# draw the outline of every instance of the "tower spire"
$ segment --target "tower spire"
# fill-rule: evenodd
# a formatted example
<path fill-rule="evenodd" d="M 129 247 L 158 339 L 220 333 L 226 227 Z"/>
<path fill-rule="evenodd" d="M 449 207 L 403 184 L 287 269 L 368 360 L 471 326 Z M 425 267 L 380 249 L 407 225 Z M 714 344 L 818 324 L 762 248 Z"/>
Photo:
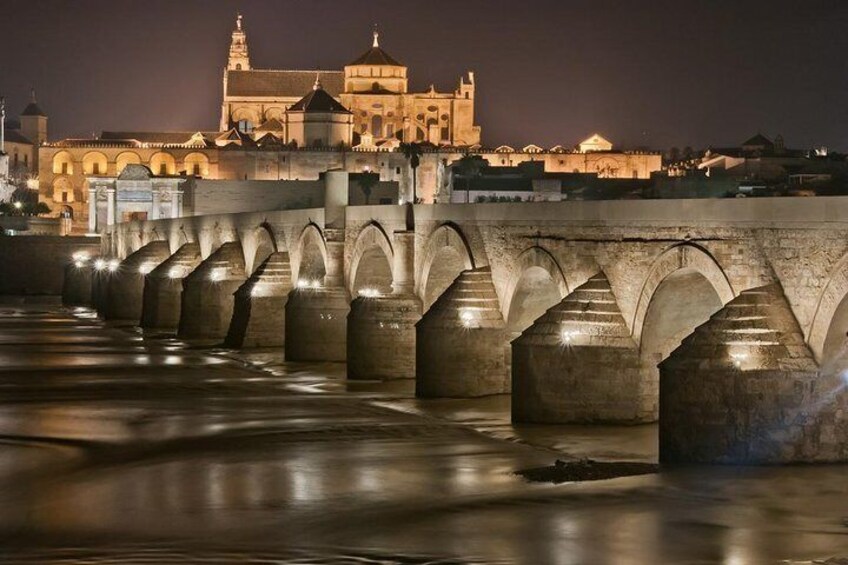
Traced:
<path fill-rule="evenodd" d="M 373 29 L 373 43 L 372 47 L 375 48 L 379 48 L 379 34 L 377 26 L 375 22 Z"/>
<path fill-rule="evenodd" d="M 31 87 L 31 101 L 32 103 L 36 103 L 37 102 L 36 95 L 36 91 L 34 87 Z"/>
<path fill-rule="evenodd" d="M 232 38 L 230 47 L 227 68 L 229 70 L 250 70 L 250 65 L 246 34 L 243 28 L 243 16 L 237 12 L 236 22 L 236 26 L 232 33 Z"/>
<path fill-rule="evenodd" d="M 316 78 L 312 89 L 316 91 L 323 88 L 322 87 L 320 80 L 320 72 L 319 70 L 316 74 Z"/>

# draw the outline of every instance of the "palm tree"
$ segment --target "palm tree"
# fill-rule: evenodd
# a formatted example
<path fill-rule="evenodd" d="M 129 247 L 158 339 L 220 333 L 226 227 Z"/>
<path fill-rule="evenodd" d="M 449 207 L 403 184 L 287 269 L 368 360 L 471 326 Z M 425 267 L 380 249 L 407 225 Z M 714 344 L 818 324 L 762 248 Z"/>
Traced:
<path fill-rule="evenodd" d="M 376 186 L 379 180 L 379 175 L 376 173 L 369 172 L 359 175 L 358 183 L 360 188 L 365 196 L 365 204 L 370 205 L 370 197 L 374 186 Z"/>
<path fill-rule="evenodd" d="M 410 143 L 401 143 L 399 147 L 401 151 L 408 161 L 413 173 L 413 203 L 417 202 L 417 169 L 420 164 L 420 158 L 423 152 L 421 144 L 416 142 Z"/>
<path fill-rule="evenodd" d="M 489 164 L 484 158 L 479 155 L 475 155 L 467 153 L 457 161 L 453 165 L 459 173 L 465 178 L 466 196 L 466 203 L 470 203 L 470 187 L 472 179 L 479 177 L 483 168 Z"/>

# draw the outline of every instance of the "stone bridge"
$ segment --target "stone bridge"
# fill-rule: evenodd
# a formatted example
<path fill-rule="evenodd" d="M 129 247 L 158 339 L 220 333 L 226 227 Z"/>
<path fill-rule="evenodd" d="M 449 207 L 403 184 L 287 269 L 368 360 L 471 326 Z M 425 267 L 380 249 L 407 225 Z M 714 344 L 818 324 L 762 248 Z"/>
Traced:
<path fill-rule="evenodd" d="M 848 367 L 848 198 L 673 200 L 347 207 L 341 181 L 331 181 L 324 208 L 196 217 L 120 224 L 103 236 L 101 260 L 88 266 L 69 266 L 66 286 L 91 299 L 106 318 L 138 322 L 143 328 L 240 347 L 283 347 L 290 361 L 346 361 L 349 379 L 414 378 L 420 397 L 470 397 L 511 392 L 515 422 L 634 424 L 659 420 L 662 462 L 770 463 L 848 460 L 848 394 L 842 370 Z"/>

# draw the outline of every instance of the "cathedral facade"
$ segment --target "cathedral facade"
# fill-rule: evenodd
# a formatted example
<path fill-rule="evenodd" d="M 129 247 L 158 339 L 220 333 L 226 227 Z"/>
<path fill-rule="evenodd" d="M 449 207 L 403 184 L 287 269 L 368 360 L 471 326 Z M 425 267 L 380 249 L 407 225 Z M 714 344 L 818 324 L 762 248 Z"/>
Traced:
<path fill-rule="evenodd" d="M 462 79 L 454 93 L 437 93 L 433 87 L 422 93 L 408 92 L 408 69 L 382 49 L 376 32 L 370 48 L 340 71 L 290 70 L 261 70 L 252 68 L 244 26 L 240 17 L 232 34 L 228 60 L 223 76 L 223 95 L 219 127 L 211 131 L 103 131 L 98 138 L 46 140 L 46 115 L 25 118 L 35 133 L 38 171 L 39 198 L 55 212 L 72 218 L 75 231 L 84 232 L 91 228 L 90 214 L 104 215 L 99 188 L 115 182 L 129 165 L 142 165 L 151 171 L 153 182 L 191 176 L 215 180 L 315 180 L 327 170 L 377 173 L 382 182 L 397 182 L 400 188 L 399 201 L 406 202 L 415 197 L 424 203 L 450 202 L 452 164 L 470 152 L 483 157 L 492 167 L 514 167 L 526 162 L 541 162 L 545 173 L 578 173 L 613 179 L 646 179 L 661 168 L 660 154 L 614 150 L 612 144 L 596 134 L 578 145 L 545 148 L 531 144 L 519 149 L 504 145 L 492 149 L 480 145 L 480 127 L 474 124 L 475 83 L 473 73 Z M 413 174 L 410 160 L 398 146 L 403 143 L 421 143 L 420 164 Z"/>
<path fill-rule="evenodd" d="M 272 133 L 288 142 L 297 141 L 296 134 L 290 133 L 286 125 L 286 112 L 303 97 L 317 79 L 325 91 L 352 114 L 351 144 L 390 148 L 401 142 L 427 142 L 438 146 L 468 147 L 480 144 L 481 130 L 474 122 L 475 85 L 473 72 L 461 78 L 455 91 L 441 94 L 432 86 L 425 92 L 408 92 L 408 68 L 390 55 L 380 45 L 378 32 L 373 32 L 372 46 L 340 71 L 254 69 L 251 63 L 246 32 L 240 15 L 231 39 L 228 61 L 223 74 L 223 97 L 220 125 L 222 131 L 235 127 L 244 133 Z M 305 146 L 312 146 L 314 140 L 306 139 Z"/>

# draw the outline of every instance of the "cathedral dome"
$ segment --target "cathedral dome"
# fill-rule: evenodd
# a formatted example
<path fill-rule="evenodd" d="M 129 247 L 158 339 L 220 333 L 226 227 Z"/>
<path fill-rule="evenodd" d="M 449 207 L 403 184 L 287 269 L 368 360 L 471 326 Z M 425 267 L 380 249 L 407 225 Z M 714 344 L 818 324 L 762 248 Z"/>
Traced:
<path fill-rule="evenodd" d="M 374 38 L 372 47 L 355 60 L 348 65 L 353 66 L 364 65 L 373 66 L 390 66 L 403 67 L 404 65 L 399 62 L 383 50 L 379 45 L 379 35 L 376 30 L 373 35 Z"/>
<path fill-rule="evenodd" d="M 21 115 L 24 116 L 32 116 L 47 117 L 46 113 L 40 108 L 36 102 L 32 102 L 26 106 Z"/>
<path fill-rule="evenodd" d="M 320 113 L 341 113 L 350 114 L 350 111 L 346 108 L 323 89 L 319 80 L 316 81 L 312 91 L 302 98 L 287 110 L 291 112 Z"/>

